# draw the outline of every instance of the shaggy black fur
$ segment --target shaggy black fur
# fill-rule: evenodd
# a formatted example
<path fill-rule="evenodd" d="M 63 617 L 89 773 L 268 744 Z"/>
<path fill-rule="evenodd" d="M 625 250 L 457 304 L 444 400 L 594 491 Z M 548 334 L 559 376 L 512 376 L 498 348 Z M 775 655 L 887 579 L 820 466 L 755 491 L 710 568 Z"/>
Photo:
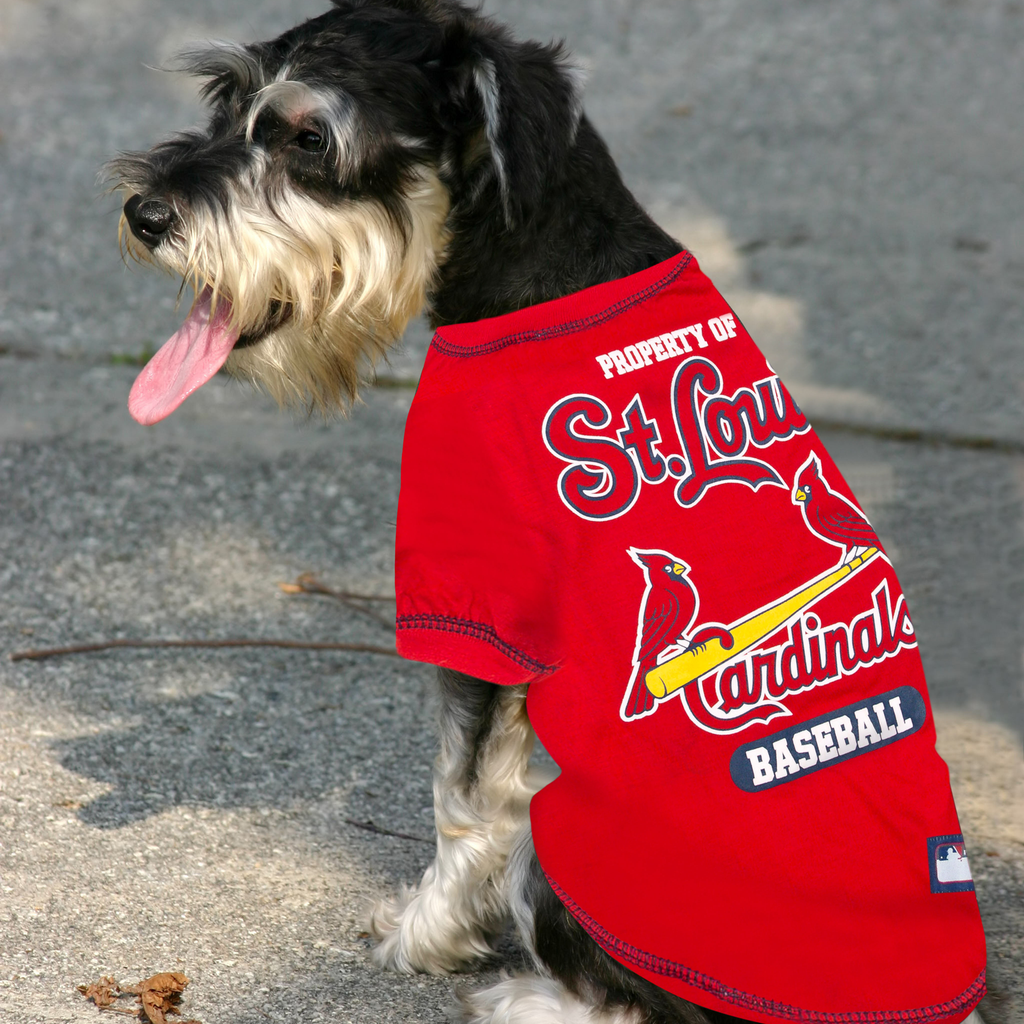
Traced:
<path fill-rule="evenodd" d="M 253 162 L 253 146 L 237 128 L 252 94 L 288 64 L 290 77 L 346 99 L 358 135 L 359 159 L 340 182 L 333 168 L 328 127 L 312 125 L 297 135 L 268 108 L 259 117 L 252 142 L 272 155 L 278 172 L 325 204 L 363 195 L 379 199 L 400 219 L 398 196 L 411 166 L 426 162 L 437 167 L 453 201 L 449 225 L 454 237 L 429 302 L 434 325 L 493 316 L 634 273 L 674 255 L 682 248 L 647 216 L 625 186 L 602 140 L 579 108 L 578 76 L 559 47 L 514 40 L 504 28 L 448 0 L 336 0 L 335 9 L 295 28 L 272 42 L 248 46 L 246 59 L 207 51 L 183 59 L 182 68 L 209 79 L 205 92 L 215 109 L 207 129 L 184 133 L 144 153 L 124 155 L 111 166 L 119 177 L 141 183 L 145 200 L 124 211 L 135 236 L 152 246 L 173 226 L 169 198 L 179 209 L 201 203 L 214 210 L 229 205 L 228 187 Z"/>

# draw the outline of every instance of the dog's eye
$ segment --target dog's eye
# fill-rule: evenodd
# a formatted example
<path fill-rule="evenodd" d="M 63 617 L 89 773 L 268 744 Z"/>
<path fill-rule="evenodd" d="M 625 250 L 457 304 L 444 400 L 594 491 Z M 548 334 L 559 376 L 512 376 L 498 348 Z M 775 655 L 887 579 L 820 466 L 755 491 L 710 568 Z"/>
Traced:
<path fill-rule="evenodd" d="M 307 152 L 322 152 L 326 150 L 327 146 L 327 142 L 322 134 L 314 130 L 303 130 L 297 134 L 294 140 L 295 145 Z"/>

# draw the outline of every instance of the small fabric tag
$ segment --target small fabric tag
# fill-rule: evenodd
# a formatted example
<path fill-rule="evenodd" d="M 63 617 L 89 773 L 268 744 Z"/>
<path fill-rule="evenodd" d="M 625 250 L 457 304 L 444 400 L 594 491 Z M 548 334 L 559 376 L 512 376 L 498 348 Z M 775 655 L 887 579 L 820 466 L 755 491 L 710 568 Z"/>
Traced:
<path fill-rule="evenodd" d="M 974 891 L 975 888 L 962 834 L 929 837 L 927 841 L 931 889 L 932 893 Z"/>

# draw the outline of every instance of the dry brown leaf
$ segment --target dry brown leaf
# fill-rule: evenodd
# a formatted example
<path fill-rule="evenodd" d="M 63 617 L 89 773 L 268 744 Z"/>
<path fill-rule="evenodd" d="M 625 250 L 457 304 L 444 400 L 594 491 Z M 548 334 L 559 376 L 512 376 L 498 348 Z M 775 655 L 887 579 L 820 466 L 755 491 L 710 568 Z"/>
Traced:
<path fill-rule="evenodd" d="M 120 986 L 116 980 L 110 977 L 103 977 L 95 984 L 77 986 L 79 992 L 95 1003 L 99 1009 L 131 1015 L 150 1024 L 171 1024 L 167 1018 L 168 1014 L 178 1015 L 181 995 L 190 980 L 181 972 L 161 972 L 146 979 L 133 986 Z M 133 1009 L 122 1008 L 114 1005 L 117 999 L 135 995 L 140 1005 Z M 197 1020 L 193 1019 L 176 1024 L 202 1024 Z"/>
<path fill-rule="evenodd" d="M 78 985 L 77 990 L 87 999 L 93 1001 L 96 1006 L 102 1009 L 112 1006 L 121 993 L 120 987 L 113 977 L 103 976 L 97 982 L 87 985 Z"/>
<path fill-rule="evenodd" d="M 176 1014 L 180 1012 L 177 1007 L 182 993 L 189 982 L 188 978 L 180 972 L 163 972 L 146 979 L 135 986 L 122 990 L 139 996 L 145 1016 L 152 1024 L 168 1024 L 166 1014 Z"/>

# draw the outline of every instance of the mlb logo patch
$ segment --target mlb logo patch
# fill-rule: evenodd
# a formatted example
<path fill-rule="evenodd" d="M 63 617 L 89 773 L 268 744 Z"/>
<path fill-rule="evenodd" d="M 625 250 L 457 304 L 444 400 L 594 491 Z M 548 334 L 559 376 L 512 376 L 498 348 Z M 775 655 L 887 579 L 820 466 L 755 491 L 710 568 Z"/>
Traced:
<path fill-rule="evenodd" d="M 931 892 L 958 892 L 975 891 L 975 886 L 973 880 L 962 834 L 933 837 L 927 839 L 931 888 Z"/>

